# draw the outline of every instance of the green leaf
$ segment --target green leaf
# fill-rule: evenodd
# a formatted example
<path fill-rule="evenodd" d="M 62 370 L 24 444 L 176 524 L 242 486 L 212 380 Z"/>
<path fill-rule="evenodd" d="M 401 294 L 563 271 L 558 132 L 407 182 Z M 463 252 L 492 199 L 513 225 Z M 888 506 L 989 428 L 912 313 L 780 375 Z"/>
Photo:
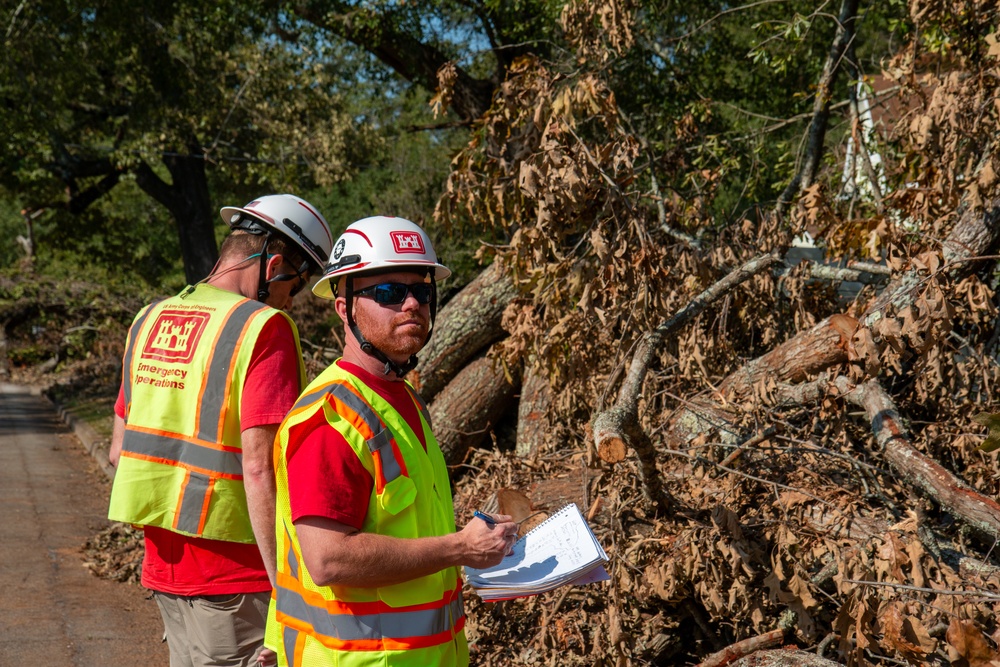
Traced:
<path fill-rule="evenodd" d="M 987 453 L 1000 449 L 1000 413 L 989 413 L 983 412 L 971 417 L 974 421 L 989 428 L 989 435 L 979 447 L 980 450 Z"/>

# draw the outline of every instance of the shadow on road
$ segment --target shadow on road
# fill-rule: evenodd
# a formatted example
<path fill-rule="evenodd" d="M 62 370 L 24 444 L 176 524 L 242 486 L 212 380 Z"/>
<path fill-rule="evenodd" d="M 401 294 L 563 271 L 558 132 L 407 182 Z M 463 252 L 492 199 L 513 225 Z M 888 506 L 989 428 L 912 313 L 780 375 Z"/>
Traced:
<path fill-rule="evenodd" d="M 18 434 L 60 434 L 69 432 L 68 428 L 55 412 L 50 404 L 43 400 L 11 385 L 1 385 L 0 390 L 5 405 L 3 419 L 0 419 L 0 437 L 10 436 Z"/>

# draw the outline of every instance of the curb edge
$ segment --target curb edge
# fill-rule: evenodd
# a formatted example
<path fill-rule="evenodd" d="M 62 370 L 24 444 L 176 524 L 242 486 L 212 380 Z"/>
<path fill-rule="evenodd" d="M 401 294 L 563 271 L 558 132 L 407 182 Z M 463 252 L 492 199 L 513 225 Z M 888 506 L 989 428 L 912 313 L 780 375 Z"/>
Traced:
<path fill-rule="evenodd" d="M 38 388 L 32 388 L 32 393 L 36 393 L 49 401 L 62 419 L 73 431 L 74 435 L 78 438 L 109 480 L 114 479 L 114 469 L 111 465 L 107 453 L 100 445 L 103 440 L 92 427 L 83 420 L 78 418 L 72 414 L 56 400 L 48 389 Z"/>

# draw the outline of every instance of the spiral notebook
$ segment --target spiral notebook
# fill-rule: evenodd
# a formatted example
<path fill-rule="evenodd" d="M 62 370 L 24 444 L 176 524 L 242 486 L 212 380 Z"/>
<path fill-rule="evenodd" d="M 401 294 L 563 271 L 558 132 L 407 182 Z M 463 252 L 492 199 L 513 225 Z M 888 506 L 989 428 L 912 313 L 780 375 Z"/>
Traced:
<path fill-rule="evenodd" d="M 516 542 L 512 554 L 495 566 L 483 569 L 465 567 L 466 576 L 473 589 L 487 602 L 540 594 L 568 584 L 582 584 L 603 581 L 609 578 L 603 566 L 609 559 L 577 506 L 571 503 L 563 507 Z"/>

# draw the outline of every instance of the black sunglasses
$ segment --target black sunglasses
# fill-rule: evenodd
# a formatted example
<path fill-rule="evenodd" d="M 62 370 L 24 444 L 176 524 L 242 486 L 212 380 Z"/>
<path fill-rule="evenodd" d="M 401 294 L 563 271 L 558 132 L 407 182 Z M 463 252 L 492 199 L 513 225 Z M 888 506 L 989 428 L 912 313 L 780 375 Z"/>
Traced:
<path fill-rule="evenodd" d="M 399 283 L 381 283 L 358 290 L 354 293 L 359 296 L 367 296 L 373 298 L 377 303 L 385 305 L 395 305 L 402 304 L 406 299 L 408 293 L 412 294 L 419 304 L 423 305 L 430 303 L 434 287 L 431 283 L 418 283 L 410 285 Z"/>
<path fill-rule="evenodd" d="M 292 297 L 296 296 L 304 287 L 308 284 L 309 278 L 308 274 L 297 274 L 298 280 L 295 286 L 292 287 L 289 294 Z"/>
<path fill-rule="evenodd" d="M 296 296 L 308 283 L 311 276 L 311 272 L 308 262 L 303 262 L 297 273 L 289 274 L 282 273 L 269 280 L 268 283 L 277 282 L 283 282 L 297 279 L 297 283 L 292 287 L 289 293 L 290 298 Z"/>

